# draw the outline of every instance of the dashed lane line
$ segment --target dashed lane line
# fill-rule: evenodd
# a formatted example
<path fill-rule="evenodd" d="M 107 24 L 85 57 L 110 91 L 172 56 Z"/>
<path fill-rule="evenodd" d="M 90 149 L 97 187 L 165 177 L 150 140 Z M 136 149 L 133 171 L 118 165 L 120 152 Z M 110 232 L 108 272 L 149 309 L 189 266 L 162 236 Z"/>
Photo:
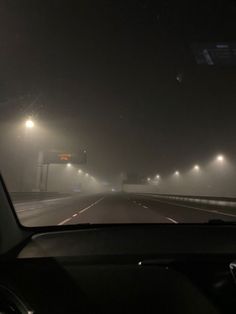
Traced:
<path fill-rule="evenodd" d="M 103 200 L 106 197 L 103 197 L 99 199 L 90 205 L 81 210 L 77 213 L 74 214 L 70 217 L 64 220 L 57 224 L 59 225 L 63 225 L 68 222 L 75 217 L 80 214 L 84 212 L 88 209 L 94 206 Z"/>
<path fill-rule="evenodd" d="M 177 224 L 179 223 L 175 220 L 171 218 L 167 217 L 164 218 L 166 218 L 170 221 L 176 224 Z"/>
<path fill-rule="evenodd" d="M 79 213 L 83 213 L 84 212 L 90 208 L 94 206 L 103 200 L 105 197 L 103 197 L 101 198 L 87 207 L 79 211 Z"/>
<path fill-rule="evenodd" d="M 66 223 L 72 219 L 72 217 L 68 218 L 59 223 L 58 225 L 62 225 Z"/>

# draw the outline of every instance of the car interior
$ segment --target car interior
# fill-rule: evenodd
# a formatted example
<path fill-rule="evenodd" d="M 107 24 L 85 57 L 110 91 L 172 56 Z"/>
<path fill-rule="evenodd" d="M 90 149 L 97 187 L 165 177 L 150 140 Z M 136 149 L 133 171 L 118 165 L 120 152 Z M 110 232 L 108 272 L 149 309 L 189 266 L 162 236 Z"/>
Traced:
<path fill-rule="evenodd" d="M 137 1 L 137 18 L 133 12 L 134 0 L 115 6 L 97 18 L 95 6 L 84 0 L 76 13 L 76 5 L 66 10 L 64 22 L 69 24 L 68 30 L 61 22 L 67 4 L 52 0 L 49 12 L 38 2 L 34 9 L 34 1 L 28 1 L 25 15 L 28 19 L 26 26 L 20 21 L 21 32 L 15 34 L 8 23 L 6 38 L 14 33 L 10 53 L 9 74 L 6 80 L 6 92 L 12 89 L 15 94 L 7 99 L 8 103 L 17 103 L 11 116 L 11 109 L 4 109 L 13 124 L 18 116 L 27 118 L 24 132 L 30 134 L 23 150 L 23 138 L 15 137 L 12 145 L 8 140 L 13 133 L 18 134 L 16 123 L 2 146 L 0 162 L 5 162 L 13 192 L 39 194 L 32 202 L 39 202 L 41 207 L 32 219 L 36 224 L 52 206 L 51 199 L 40 198 L 43 192 L 53 199 L 55 192 L 64 196 L 84 194 L 83 206 L 73 203 L 67 212 L 67 202 L 63 199 L 59 216 L 56 206 L 51 212 L 51 222 L 56 216 L 55 225 L 24 226 L 16 211 L 31 213 L 32 208 L 23 202 L 14 207 L 4 175 L 0 175 L 0 314 L 129 314 L 133 313 L 154 314 L 236 314 L 236 259 L 235 188 L 231 168 L 227 168 L 230 179 L 230 194 L 225 186 L 224 172 L 217 172 L 221 165 L 231 165 L 233 153 L 226 155 L 234 145 L 234 115 L 230 112 L 235 105 L 235 80 L 236 46 L 233 40 L 236 8 L 234 0 L 226 2 L 231 4 L 224 10 L 224 1 L 209 1 L 200 5 L 195 1 L 189 15 L 183 12 L 185 4 L 171 6 L 170 1 L 162 0 L 158 6 L 152 1 Z M 88 190 L 82 190 L 89 180 L 91 187 L 99 183 L 109 196 L 119 195 L 102 209 L 102 199 L 86 201 Z M 155 219 L 163 223 L 110 223 L 109 217 L 117 217 L 115 211 L 109 216 L 111 203 L 126 214 L 130 211 L 137 221 Z M 34 176 L 39 163 L 37 159 L 42 150 L 39 143 L 43 143 L 49 161 L 42 163 L 36 193 Z M 124 193 L 149 195 L 144 205 L 131 199 L 126 208 L 122 208 Z M 159 192 L 159 208 L 164 208 L 160 215 L 146 205 L 154 206 L 154 196 Z M 104 219 L 104 223 L 80 223 L 79 217 L 81 213 L 87 216 L 84 221 Z M 208 176 L 204 186 L 196 177 L 206 169 Z M 102 170 L 117 183 L 97 179 Z M 199 206 L 198 211 L 192 207 L 192 221 L 199 218 L 196 223 L 189 223 L 188 206 Z M 14 13 L 23 9 L 12 4 L 8 12 L 14 21 Z M 49 143 L 53 138 L 60 148 L 52 152 Z M 20 61 L 15 61 L 15 47 L 21 47 Z M 24 170 L 20 159 L 15 158 L 17 150 L 25 159 Z M 61 7 L 55 19 L 50 16 L 56 7 Z M 73 156 L 76 144 L 81 151 L 80 156 Z M 212 161 L 210 157 L 219 148 L 220 155 Z M 234 204 L 226 212 L 222 202 Z M 9 130 L 3 113 L 3 130 Z M 203 217 L 214 217 L 202 223 L 197 223 Z M 20 103 L 30 103 L 26 109 L 17 102 L 17 96 Z M 69 171 L 74 171 L 73 180 L 69 181 Z M 9 147 L 12 157 L 8 160 L 6 151 Z M 157 185 L 163 183 L 167 182 L 162 191 Z M 99 209 L 108 215 L 100 218 Z M 180 217 L 181 205 L 186 216 Z M 178 182 L 183 182 L 183 188 L 178 190 Z M 33 48 L 24 56 L 30 43 Z M 0 52 L 7 44 L 2 40 Z M 33 67 L 31 71 L 24 75 L 25 69 Z M 49 167 L 50 162 L 58 163 L 62 164 Z M 109 7 L 109 1 L 104 1 L 104 8 Z M 52 108 L 44 109 L 51 100 Z M 70 20 L 71 14 L 75 18 L 78 13 L 79 19 Z M 11 78 L 15 66 L 17 76 Z M 75 184 L 74 177 L 83 179 Z M 221 107 L 217 109 L 215 104 L 218 100 Z M 127 163 L 127 177 L 123 172 Z M 214 191 L 214 180 L 218 185 Z M 210 17 L 211 12 L 219 14 Z M 216 117 L 213 124 L 210 117 Z M 169 186 L 177 189 L 169 191 Z M 77 35 L 81 41 L 76 42 Z M 167 217 L 163 217 L 165 209 Z"/>
<path fill-rule="evenodd" d="M 235 313 L 235 250 L 236 234 L 234 225 L 185 224 L 171 225 L 156 224 L 150 225 L 135 224 L 129 225 L 87 225 L 27 228 L 20 225 L 2 180 L 1 184 L 1 216 L 0 225 L 1 235 L 0 306 L 1 313 L 128 313 L 132 312 L 153 313 Z"/>

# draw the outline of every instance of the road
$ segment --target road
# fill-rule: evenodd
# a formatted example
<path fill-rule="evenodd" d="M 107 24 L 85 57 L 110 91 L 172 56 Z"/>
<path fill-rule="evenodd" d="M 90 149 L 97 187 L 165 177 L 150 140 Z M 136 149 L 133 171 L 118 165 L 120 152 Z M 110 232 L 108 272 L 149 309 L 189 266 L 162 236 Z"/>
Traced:
<path fill-rule="evenodd" d="M 87 223 L 99 224 L 104 223 L 170 223 L 174 224 L 181 223 L 202 223 L 214 219 L 219 219 L 227 221 L 236 221 L 236 208 L 223 208 L 219 206 L 202 204 L 187 203 L 182 201 L 166 200 L 152 196 L 144 195 L 109 193 L 111 194 L 99 194 L 83 196 L 74 196 L 38 201 L 31 201 L 15 204 L 17 214 L 22 224 L 26 226 L 36 226 L 59 225 Z"/>

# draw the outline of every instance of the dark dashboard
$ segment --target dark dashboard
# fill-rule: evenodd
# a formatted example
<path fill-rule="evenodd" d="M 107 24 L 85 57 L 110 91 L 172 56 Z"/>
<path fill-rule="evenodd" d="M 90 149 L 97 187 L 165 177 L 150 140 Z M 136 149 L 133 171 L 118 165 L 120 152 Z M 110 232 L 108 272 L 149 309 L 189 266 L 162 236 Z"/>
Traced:
<path fill-rule="evenodd" d="M 19 249 L 15 258 L 9 257 L 2 258 L 0 270 L 1 286 L 10 291 L 19 298 L 28 310 L 28 312 L 18 312 L 2 311 L 2 313 L 59 313 L 193 313 L 234 313 L 236 304 L 236 287 L 230 266 L 236 258 L 235 249 L 235 232 L 234 227 L 218 226 L 178 226 L 170 228 L 163 226 L 118 226 L 88 227 L 81 230 L 69 228 L 52 232 L 44 232 L 35 235 L 29 239 L 24 247 Z M 0 301 L 4 299 L 4 294 L 0 290 Z M 227 236 L 229 241 L 225 246 Z"/>

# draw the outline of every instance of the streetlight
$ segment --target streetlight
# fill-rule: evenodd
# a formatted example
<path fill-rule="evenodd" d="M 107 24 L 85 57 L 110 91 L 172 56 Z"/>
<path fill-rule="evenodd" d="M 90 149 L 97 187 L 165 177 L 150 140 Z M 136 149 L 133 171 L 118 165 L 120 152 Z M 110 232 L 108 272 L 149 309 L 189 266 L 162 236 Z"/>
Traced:
<path fill-rule="evenodd" d="M 194 168 L 195 171 L 199 171 L 200 169 L 199 165 L 195 165 Z"/>
<path fill-rule="evenodd" d="M 84 175 L 87 177 L 90 175 L 87 173 Z"/>
<path fill-rule="evenodd" d="M 224 156 L 222 155 L 218 155 L 217 158 L 218 163 L 219 162 L 223 162 L 224 160 Z"/>
<path fill-rule="evenodd" d="M 28 130 L 29 129 L 33 128 L 35 125 L 33 120 L 29 119 L 27 121 L 26 119 L 25 126 Z"/>
<path fill-rule="evenodd" d="M 177 176 L 181 175 L 180 174 L 179 171 L 175 171 L 174 175 Z"/>
<path fill-rule="evenodd" d="M 150 182 L 151 180 L 150 176 L 149 178 L 148 176 L 147 181 Z"/>
<path fill-rule="evenodd" d="M 80 170 L 79 168 L 78 173 L 81 174 L 82 172 L 81 168 Z"/>
<path fill-rule="evenodd" d="M 160 175 L 158 173 L 156 176 L 156 179 L 160 179 Z"/>
<path fill-rule="evenodd" d="M 71 163 L 67 163 L 67 167 L 71 167 Z"/>

